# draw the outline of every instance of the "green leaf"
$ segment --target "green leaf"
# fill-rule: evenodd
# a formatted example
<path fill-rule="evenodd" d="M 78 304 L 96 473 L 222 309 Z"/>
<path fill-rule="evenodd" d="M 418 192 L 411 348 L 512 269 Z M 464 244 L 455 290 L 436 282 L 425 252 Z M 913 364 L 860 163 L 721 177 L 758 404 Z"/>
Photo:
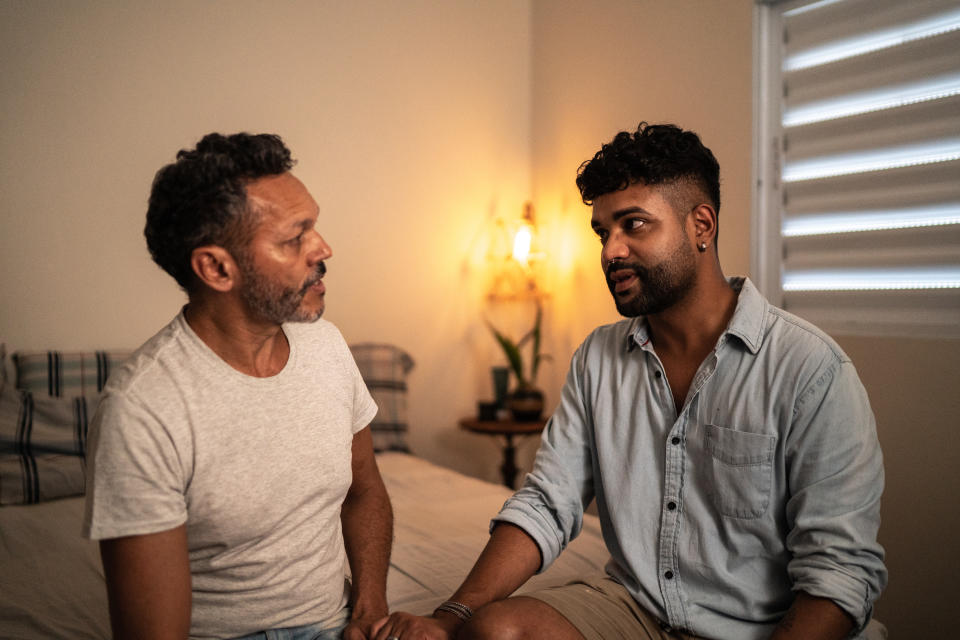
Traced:
<path fill-rule="evenodd" d="M 523 368 L 522 355 L 517 345 L 504 335 L 497 330 L 489 321 L 485 321 L 488 326 L 503 350 L 507 358 L 509 363 L 517 378 L 518 384 L 522 386 L 527 382 L 523 373 Z"/>

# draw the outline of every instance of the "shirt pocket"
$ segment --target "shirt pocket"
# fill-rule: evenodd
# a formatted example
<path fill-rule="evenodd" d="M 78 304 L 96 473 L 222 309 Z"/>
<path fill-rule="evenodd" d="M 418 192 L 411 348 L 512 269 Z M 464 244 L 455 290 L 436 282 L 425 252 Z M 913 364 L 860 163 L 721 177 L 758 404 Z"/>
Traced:
<path fill-rule="evenodd" d="M 768 508 L 772 481 L 772 464 L 777 436 L 735 430 L 706 423 L 705 429 L 711 485 L 708 490 L 714 504 L 722 515 L 742 519 L 753 519 L 762 516 Z"/>

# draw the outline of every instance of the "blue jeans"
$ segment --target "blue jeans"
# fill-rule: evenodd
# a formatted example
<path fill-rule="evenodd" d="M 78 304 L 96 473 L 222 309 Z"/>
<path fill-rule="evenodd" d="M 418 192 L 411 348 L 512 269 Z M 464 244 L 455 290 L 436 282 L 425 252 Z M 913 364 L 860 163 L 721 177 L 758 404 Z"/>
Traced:
<path fill-rule="evenodd" d="M 349 622 L 349 607 L 346 616 L 342 618 L 342 622 L 330 627 L 325 627 L 319 624 L 313 624 L 295 627 L 273 629 L 257 632 L 234 640 L 341 640 L 343 632 Z"/>

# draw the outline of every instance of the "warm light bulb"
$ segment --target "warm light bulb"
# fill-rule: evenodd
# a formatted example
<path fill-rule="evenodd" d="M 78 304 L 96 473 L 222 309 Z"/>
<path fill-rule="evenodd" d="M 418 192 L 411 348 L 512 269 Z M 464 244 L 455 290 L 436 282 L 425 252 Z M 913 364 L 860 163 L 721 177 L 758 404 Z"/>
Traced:
<path fill-rule="evenodd" d="M 532 237 L 530 227 L 525 225 L 518 230 L 514 238 L 513 249 L 512 255 L 515 260 L 523 265 L 527 264 L 530 252 Z"/>

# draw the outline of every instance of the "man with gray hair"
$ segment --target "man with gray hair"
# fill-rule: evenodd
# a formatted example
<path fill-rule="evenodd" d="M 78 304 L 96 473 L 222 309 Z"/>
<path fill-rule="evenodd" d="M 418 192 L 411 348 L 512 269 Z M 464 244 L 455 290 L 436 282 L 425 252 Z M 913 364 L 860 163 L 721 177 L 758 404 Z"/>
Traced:
<path fill-rule="evenodd" d="M 362 640 L 369 637 L 372 624 L 386 613 L 385 583 L 392 535 L 392 510 L 375 461 L 369 424 L 377 409 L 338 330 L 324 319 L 326 261 L 333 253 L 315 228 L 320 211 L 306 187 L 289 172 L 294 163 L 279 136 L 210 134 L 157 173 L 150 197 L 145 234 L 152 257 L 187 292 L 188 302 L 177 316 L 112 374 L 91 429 L 84 535 L 100 540 L 115 638 L 291 638 Z"/>

